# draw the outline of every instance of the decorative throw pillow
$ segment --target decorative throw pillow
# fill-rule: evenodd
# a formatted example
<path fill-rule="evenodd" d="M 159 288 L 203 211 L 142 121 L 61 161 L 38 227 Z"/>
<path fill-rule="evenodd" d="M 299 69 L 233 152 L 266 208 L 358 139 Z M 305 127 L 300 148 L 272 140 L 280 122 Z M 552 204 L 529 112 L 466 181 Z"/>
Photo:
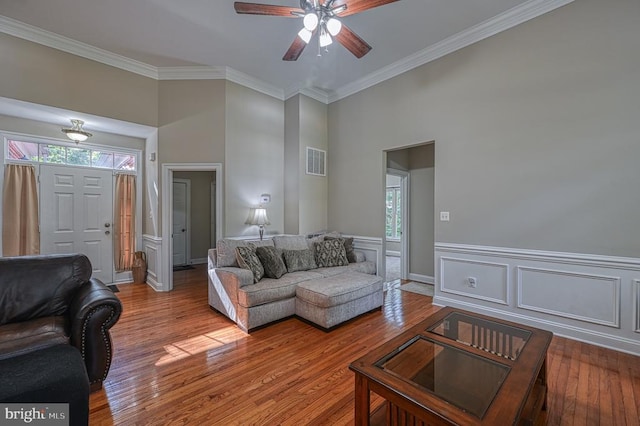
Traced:
<path fill-rule="evenodd" d="M 325 236 L 325 240 L 338 239 L 343 240 L 347 258 L 350 263 L 354 263 L 358 260 L 354 250 L 353 244 L 354 238 L 352 237 L 343 237 Z"/>
<path fill-rule="evenodd" d="M 345 266 L 349 264 L 346 254 L 344 243 L 338 239 L 334 239 L 315 243 L 315 257 L 316 263 L 319 268 L 324 267 Z"/>
<path fill-rule="evenodd" d="M 287 272 L 304 271 L 317 268 L 313 253 L 311 250 L 307 249 L 305 250 L 283 250 L 283 256 L 286 264 Z"/>
<path fill-rule="evenodd" d="M 236 254 L 238 265 L 242 268 L 247 269 L 252 271 L 254 278 L 254 284 L 260 281 L 264 275 L 264 268 L 255 252 L 252 248 L 240 246 L 236 248 Z"/>
<path fill-rule="evenodd" d="M 266 277 L 278 279 L 287 272 L 287 269 L 280 253 L 275 247 L 269 246 L 256 247 L 256 253 L 264 269 L 264 273 Z"/>

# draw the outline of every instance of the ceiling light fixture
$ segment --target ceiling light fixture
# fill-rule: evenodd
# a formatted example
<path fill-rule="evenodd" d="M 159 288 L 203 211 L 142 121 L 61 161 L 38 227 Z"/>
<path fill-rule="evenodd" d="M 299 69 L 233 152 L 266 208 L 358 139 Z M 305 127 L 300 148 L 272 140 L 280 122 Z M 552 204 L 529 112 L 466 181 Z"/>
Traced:
<path fill-rule="evenodd" d="M 70 128 L 61 128 L 62 132 L 66 134 L 68 138 L 72 140 L 77 143 L 85 141 L 92 136 L 92 134 L 83 130 L 82 127 L 84 125 L 84 121 L 76 119 L 71 119 L 72 127 Z"/>

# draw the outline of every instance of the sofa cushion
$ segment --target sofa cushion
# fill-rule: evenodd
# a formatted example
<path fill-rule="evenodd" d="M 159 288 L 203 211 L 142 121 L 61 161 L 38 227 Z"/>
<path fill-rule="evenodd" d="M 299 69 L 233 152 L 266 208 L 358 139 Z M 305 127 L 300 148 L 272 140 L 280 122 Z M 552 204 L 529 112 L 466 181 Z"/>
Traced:
<path fill-rule="evenodd" d="M 301 271 L 299 272 L 289 273 L 284 275 L 279 279 L 264 278 L 256 284 L 240 288 L 238 292 L 238 304 L 246 308 L 284 299 L 296 297 L 296 286 L 301 282 L 322 277 L 323 276 L 312 271 Z"/>
<path fill-rule="evenodd" d="M 266 277 L 278 279 L 287 272 L 287 268 L 279 251 L 274 246 L 262 246 L 256 248 L 256 253 L 264 269 L 264 273 Z"/>
<path fill-rule="evenodd" d="M 347 259 L 344 245 L 342 241 L 338 239 L 334 239 L 330 240 L 321 241 L 314 244 L 315 250 L 315 257 L 316 263 L 319 268 L 323 267 L 340 266 L 345 266 L 349 264 Z"/>
<path fill-rule="evenodd" d="M 264 269 L 254 249 L 250 247 L 246 247 L 240 246 L 241 247 L 236 247 L 237 261 L 241 268 L 250 270 L 254 277 L 254 282 L 256 283 L 262 279 L 264 275 Z"/>
<path fill-rule="evenodd" d="M 304 250 L 283 250 L 283 255 L 288 272 L 304 271 L 317 268 L 313 253 L 309 248 Z"/>
<path fill-rule="evenodd" d="M 273 241 L 276 248 L 282 250 L 301 250 L 309 248 L 306 237 L 302 235 L 284 235 L 282 236 L 274 236 Z"/>
<path fill-rule="evenodd" d="M 342 240 L 344 245 L 347 259 L 351 263 L 356 263 L 357 259 L 354 249 L 353 243 L 354 239 L 353 237 L 337 237 L 329 235 L 325 236 L 325 240 L 329 240 L 336 239 Z"/>
<path fill-rule="evenodd" d="M 65 319 L 61 316 L 49 316 L 22 322 L 8 324 L 0 326 L 0 360 L 39 350 L 56 345 L 69 343 L 69 338 L 65 332 Z"/>
<path fill-rule="evenodd" d="M 370 294 L 383 291 L 383 281 L 381 277 L 355 272 L 346 272 L 346 273 L 314 280 L 305 281 L 297 285 L 296 296 L 301 299 L 310 304 L 324 308 L 340 305 L 366 296 Z"/>
<path fill-rule="evenodd" d="M 217 253 L 217 267 L 238 267 L 239 265 L 236 258 L 236 247 L 247 247 L 249 242 L 241 240 L 226 239 L 222 239 L 217 241 L 216 245 Z"/>

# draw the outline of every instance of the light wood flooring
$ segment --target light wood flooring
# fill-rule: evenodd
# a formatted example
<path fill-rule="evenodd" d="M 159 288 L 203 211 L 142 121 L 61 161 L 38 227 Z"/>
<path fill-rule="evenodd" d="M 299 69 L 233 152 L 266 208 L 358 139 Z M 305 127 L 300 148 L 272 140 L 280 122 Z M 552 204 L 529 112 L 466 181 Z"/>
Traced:
<path fill-rule="evenodd" d="M 383 310 L 366 314 L 327 333 L 294 318 L 286 320 L 248 334 L 242 332 L 229 320 L 209 308 L 207 302 L 206 264 L 193 269 L 174 273 L 174 292 L 156 293 L 144 284 L 119 285 L 118 297 L 123 301 L 123 316 L 111 331 L 115 348 L 112 367 L 102 390 L 92 394 L 90 401 L 90 425 L 158 425 L 181 424 L 208 425 L 353 425 L 354 375 L 348 368 L 349 363 L 436 311 L 431 298 L 391 287 L 386 293 Z M 548 355 L 549 387 L 547 421 L 548 425 L 640 425 L 640 358 L 554 336 Z M 382 403 L 374 395 L 373 404 Z"/>

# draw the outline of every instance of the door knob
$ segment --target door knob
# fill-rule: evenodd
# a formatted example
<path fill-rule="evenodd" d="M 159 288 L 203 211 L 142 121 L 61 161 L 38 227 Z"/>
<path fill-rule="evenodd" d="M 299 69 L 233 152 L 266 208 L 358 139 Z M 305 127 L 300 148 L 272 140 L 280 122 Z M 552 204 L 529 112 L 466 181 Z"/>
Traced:
<path fill-rule="evenodd" d="M 182 229 L 181 232 L 185 232 L 186 230 L 187 229 Z"/>
<path fill-rule="evenodd" d="M 105 223 L 104 227 L 105 226 L 107 228 L 108 228 L 112 225 L 109 223 Z"/>
<path fill-rule="evenodd" d="M 105 230 L 105 235 L 110 235 L 110 231 L 108 229 L 106 232 Z"/>

